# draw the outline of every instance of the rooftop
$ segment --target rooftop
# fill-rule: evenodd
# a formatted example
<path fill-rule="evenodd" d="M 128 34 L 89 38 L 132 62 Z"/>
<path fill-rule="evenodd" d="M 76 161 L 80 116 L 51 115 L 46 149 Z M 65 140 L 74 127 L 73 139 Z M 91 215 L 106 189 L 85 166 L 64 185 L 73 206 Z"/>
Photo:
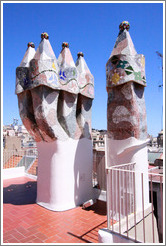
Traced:
<path fill-rule="evenodd" d="M 80 206 L 70 210 L 62 212 L 56 212 L 48 210 L 36 204 L 36 194 L 37 182 L 29 177 L 20 177 L 11 179 L 4 180 L 3 187 L 4 187 L 3 222 L 3 242 L 6 243 L 98 243 L 98 230 L 107 227 L 106 220 L 106 203 L 102 201 L 98 200 L 95 204 L 85 210 Z"/>

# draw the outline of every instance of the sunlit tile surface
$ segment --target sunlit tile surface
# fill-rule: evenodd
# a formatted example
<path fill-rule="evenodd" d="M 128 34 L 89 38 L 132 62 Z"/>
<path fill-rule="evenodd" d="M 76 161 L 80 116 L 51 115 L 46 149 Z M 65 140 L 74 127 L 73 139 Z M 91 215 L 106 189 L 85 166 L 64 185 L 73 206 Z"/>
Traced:
<path fill-rule="evenodd" d="M 97 203 L 85 210 L 80 207 L 62 212 L 54 212 L 46 209 L 40 206 L 35 203 L 37 182 L 27 177 L 19 178 L 4 180 L 3 221 L 3 242 L 6 243 L 98 243 L 98 230 L 107 226 L 106 221 L 106 203 L 102 201 L 97 201 Z"/>

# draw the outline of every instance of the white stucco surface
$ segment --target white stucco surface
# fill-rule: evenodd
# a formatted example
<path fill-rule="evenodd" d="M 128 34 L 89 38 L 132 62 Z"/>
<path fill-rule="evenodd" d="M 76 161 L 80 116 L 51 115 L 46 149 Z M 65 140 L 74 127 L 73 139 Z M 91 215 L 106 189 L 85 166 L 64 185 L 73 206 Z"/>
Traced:
<path fill-rule="evenodd" d="M 114 224 L 114 231 L 110 230 L 106 228 L 100 229 L 98 232 L 98 242 L 101 243 L 129 243 L 135 243 L 135 223 L 134 214 L 130 214 L 128 218 L 128 237 L 127 234 L 127 229 L 126 218 L 124 218 L 121 222 L 121 235 L 119 232 L 119 224 L 118 222 Z M 144 212 L 145 236 L 145 242 L 148 243 L 153 243 L 153 229 L 154 231 L 154 241 L 155 243 L 159 243 L 158 233 L 157 228 L 157 224 L 155 216 L 153 215 L 154 222 L 154 226 L 153 228 L 152 221 L 152 217 L 151 204 L 149 204 L 148 208 L 146 208 Z M 136 229 L 137 233 L 136 238 L 137 242 L 141 242 L 142 243 L 144 242 L 143 227 L 143 220 L 142 211 L 138 211 L 136 215 Z"/>
<path fill-rule="evenodd" d="M 38 167 L 37 190 L 37 203 L 42 206 L 48 209 L 55 211 L 62 211 L 70 209 L 82 204 L 83 203 L 92 198 L 93 189 L 92 188 L 92 141 L 85 138 L 76 140 L 70 138 L 66 141 L 62 141 L 58 140 L 50 143 L 41 142 L 37 143 L 38 153 Z"/>
<path fill-rule="evenodd" d="M 3 169 L 3 179 L 9 179 L 14 178 L 21 177 L 25 175 L 25 168 L 24 166 L 22 167 L 11 168 Z"/>
<path fill-rule="evenodd" d="M 98 232 L 98 241 L 99 243 L 103 243 L 108 244 L 108 243 L 112 244 L 119 243 L 121 244 L 124 243 L 122 244 L 126 243 L 124 244 L 132 243 L 133 245 L 134 241 L 129 239 L 128 238 L 123 236 L 119 234 L 117 234 L 114 232 L 109 231 L 108 229 L 104 228 L 105 229 L 100 229 Z"/>

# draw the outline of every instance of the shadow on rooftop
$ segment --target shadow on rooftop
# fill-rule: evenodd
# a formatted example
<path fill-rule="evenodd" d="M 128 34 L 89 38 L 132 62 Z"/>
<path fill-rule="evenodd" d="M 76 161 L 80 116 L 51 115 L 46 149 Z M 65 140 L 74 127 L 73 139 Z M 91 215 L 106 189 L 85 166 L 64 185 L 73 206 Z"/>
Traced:
<path fill-rule="evenodd" d="M 70 232 L 67 232 L 68 234 L 81 240 L 85 242 L 86 243 L 90 243 L 92 242 L 88 240 L 83 238 L 83 236 L 78 236 Z"/>
<path fill-rule="evenodd" d="M 7 187 L 3 188 L 3 203 L 9 203 L 15 205 L 21 205 L 32 204 L 36 203 L 37 189 L 37 182 L 35 181 L 30 181 L 24 184 L 13 184 Z"/>
<path fill-rule="evenodd" d="M 94 211 L 92 212 L 96 213 L 100 215 L 104 215 L 103 216 L 107 215 L 107 213 L 106 202 L 100 200 L 96 200 L 98 201 L 91 206 L 86 208 L 87 211 Z"/>
<path fill-rule="evenodd" d="M 98 230 L 106 226 L 107 219 L 106 221 L 105 219 L 105 221 L 101 223 L 89 230 L 85 233 L 79 236 L 70 232 L 67 232 L 68 234 L 81 240 L 85 242 L 86 243 L 94 243 L 92 242 L 96 241 L 96 235 L 98 238 Z"/>

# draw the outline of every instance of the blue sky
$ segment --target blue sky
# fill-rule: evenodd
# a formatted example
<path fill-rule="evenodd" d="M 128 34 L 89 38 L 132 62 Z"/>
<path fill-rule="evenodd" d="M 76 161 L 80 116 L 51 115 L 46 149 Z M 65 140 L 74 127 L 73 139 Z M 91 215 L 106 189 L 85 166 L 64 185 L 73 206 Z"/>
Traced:
<path fill-rule="evenodd" d="M 70 48 L 74 61 L 76 61 L 78 51 L 84 52 L 84 57 L 91 72 L 94 76 L 95 86 L 95 98 L 93 102 L 92 115 L 92 127 L 98 129 L 107 129 L 107 118 L 106 114 L 107 106 L 106 80 L 105 65 L 110 55 L 115 43 L 119 30 L 119 24 L 124 20 L 129 21 L 131 27 L 129 31 L 137 52 L 145 55 L 147 87 L 145 89 L 145 97 L 147 116 L 148 133 L 156 137 L 162 126 L 163 89 L 158 87 L 162 82 L 161 59 L 156 55 L 156 50 L 163 54 L 163 4 L 160 2 L 155 3 L 151 2 L 147 3 L 94 3 L 55 3 L 27 3 L 21 2 L 19 3 L 4 3 L 3 6 L 3 124 L 11 124 L 14 118 L 19 118 L 19 124 L 22 124 L 19 114 L 17 99 L 15 92 L 15 72 L 16 68 L 20 63 L 27 48 L 27 42 L 35 42 L 36 50 L 40 42 L 40 36 L 43 31 L 48 32 L 50 42 L 57 58 L 61 50 L 61 45 L 63 41 L 69 42 Z"/>

